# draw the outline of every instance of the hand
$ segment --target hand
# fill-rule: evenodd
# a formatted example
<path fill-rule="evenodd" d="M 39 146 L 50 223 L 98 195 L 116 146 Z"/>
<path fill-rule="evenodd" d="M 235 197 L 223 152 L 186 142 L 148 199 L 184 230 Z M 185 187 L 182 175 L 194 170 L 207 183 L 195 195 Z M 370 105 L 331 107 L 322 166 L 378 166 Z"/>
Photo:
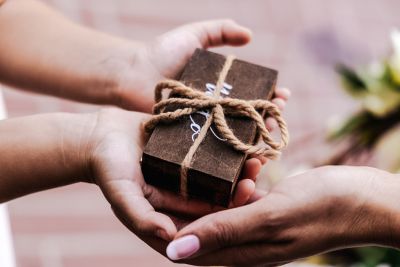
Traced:
<path fill-rule="evenodd" d="M 202 48 L 206 49 L 212 47 L 226 45 L 243 45 L 249 42 L 251 38 L 251 33 L 248 29 L 241 26 L 230 20 L 214 20 L 189 24 L 179 27 L 160 36 L 150 43 L 140 46 L 136 45 L 135 48 L 134 64 L 128 64 L 126 68 L 118 68 L 119 76 L 119 86 L 118 101 L 117 105 L 128 110 L 138 110 L 150 112 L 154 103 L 154 88 L 157 83 L 163 79 L 168 78 L 176 78 L 192 55 L 196 48 Z M 238 188 L 243 188 L 243 190 L 238 190 L 232 202 L 234 206 L 240 206 L 245 204 L 248 200 L 255 187 L 254 181 L 260 170 L 262 165 L 267 162 L 266 158 L 259 156 L 258 161 L 255 159 L 249 159 L 245 164 L 249 167 L 244 169 L 242 177 L 247 178 L 252 177 L 255 179 L 244 179 L 239 182 Z M 283 110 L 291 94 L 289 90 L 285 88 L 277 88 L 275 94 L 275 98 L 271 101 Z M 277 121 L 273 118 L 267 118 L 266 123 L 267 129 L 271 131 L 277 127 Z"/>
<path fill-rule="evenodd" d="M 143 238 L 151 237 L 160 240 L 171 240 L 177 231 L 175 223 L 164 213 L 171 212 L 193 217 L 198 217 L 221 209 L 221 207 L 215 207 L 206 203 L 194 200 L 185 200 L 174 194 L 146 184 L 143 178 L 139 164 L 143 146 L 142 129 L 142 123 L 151 116 L 143 113 L 130 112 L 117 109 L 101 110 L 92 121 L 96 122 L 88 139 L 88 143 L 83 154 L 87 155 L 91 181 L 98 185 L 111 205 L 114 212 L 123 223 L 136 234 Z M 246 162 L 242 175 L 243 179 L 238 185 L 234 199 L 236 203 L 243 203 L 247 201 L 254 190 L 254 180 L 261 166 L 260 160 L 253 159 Z"/>
<path fill-rule="evenodd" d="M 231 265 L 250 266 L 258 264 L 279 265 L 301 258 L 335 249 L 366 244 L 375 244 L 400 248 L 400 213 L 398 192 L 400 183 L 393 175 L 379 170 L 363 167 L 322 167 L 281 181 L 257 201 L 249 205 L 212 214 L 199 219 L 181 230 L 167 249 L 168 256 L 174 260 L 187 258 L 184 262 L 197 265 Z"/>
<path fill-rule="evenodd" d="M 134 47 L 133 64 L 128 64 L 120 76 L 120 90 L 119 97 L 120 101 L 119 106 L 131 110 L 138 110 L 150 112 L 151 108 L 154 103 L 154 87 L 160 81 L 166 78 L 176 79 L 191 56 L 196 48 L 207 48 L 225 45 L 243 45 L 249 42 L 251 38 L 251 34 L 249 30 L 241 26 L 230 20 L 214 20 L 189 24 L 179 27 L 158 37 L 153 41 L 149 43 Z"/>
<path fill-rule="evenodd" d="M 75 24 L 39 1 L 32 0 L 28 1 L 7 1 L 2 8 L 0 19 L 0 50 L 9 52 L 0 54 L 0 81 L 13 87 L 87 103 L 114 105 L 130 110 L 150 112 L 154 101 L 154 88 L 159 81 L 168 78 L 176 78 L 196 48 L 206 48 L 225 45 L 244 45 L 250 41 L 251 35 L 249 30 L 229 20 L 213 20 L 185 25 L 160 36 L 151 42 L 146 43 L 120 38 Z"/>
<path fill-rule="evenodd" d="M 197 47 L 205 49 L 220 46 L 229 45 L 238 46 L 247 44 L 251 39 L 251 31 L 241 26 L 230 20 L 213 20 L 184 25 L 166 33 L 158 37 L 153 41 L 149 43 L 141 45 L 128 45 L 134 48 L 133 56 L 124 58 L 134 58 L 133 63 L 127 64 L 125 68 L 118 68 L 119 78 L 119 101 L 118 105 L 129 110 L 137 110 L 150 112 L 154 102 L 154 87 L 160 81 L 166 78 L 176 79 Z"/>

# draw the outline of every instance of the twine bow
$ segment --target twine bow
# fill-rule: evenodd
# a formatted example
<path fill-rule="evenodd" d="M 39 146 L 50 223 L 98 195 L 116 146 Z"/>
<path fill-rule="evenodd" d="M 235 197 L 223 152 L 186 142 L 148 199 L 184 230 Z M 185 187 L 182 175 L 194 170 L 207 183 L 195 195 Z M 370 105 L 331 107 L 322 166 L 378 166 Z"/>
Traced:
<path fill-rule="evenodd" d="M 219 133 L 234 149 L 250 155 L 263 156 L 271 159 L 275 159 L 280 155 L 280 151 L 288 144 L 289 136 L 286 123 L 285 123 L 277 106 L 269 101 L 265 100 L 246 100 L 230 98 L 215 98 L 197 90 L 191 88 L 178 81 L 172 80 L 166 80 L 159 83 L 155 89 L 155 104 L 153 108 L 153 116 L 145 125 L 146 132 L 152 132 L 158 123 L 170 123 L 177 120 L 182 117 L 187 116 L 202 110 L 210 110 L 210 115 L 211 119 Z M 245 117 L 255 122 L 257 127 L 257 132 L 264 144 L 247 144 L 238 139 L 228 125 L 226 121 L 225 115 L 233 117 Z M 266 113 L 277 120 L 282 139 L 278 142 L 273 140 L 270 133 L 266 127 L 262 114 Z M 167 89 L 171 90 L 170 98 L 162 100 L 162 92 Z M 173 107 L 174 111 L 166 111 L 166 107 Z"/>

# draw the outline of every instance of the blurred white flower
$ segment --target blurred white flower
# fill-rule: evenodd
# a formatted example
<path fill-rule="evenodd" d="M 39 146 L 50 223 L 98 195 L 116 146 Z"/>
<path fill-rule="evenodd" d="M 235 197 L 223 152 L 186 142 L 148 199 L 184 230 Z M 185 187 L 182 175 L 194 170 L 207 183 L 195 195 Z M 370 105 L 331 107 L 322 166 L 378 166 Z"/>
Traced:
<path fill-rule="evenodd" d="M 394 50 L 394 54 L 397 54 L 395 55 L 400 56 L 400 31 L 397 29 L 393 29 L 391 32 L 391 37 L 392 45 Z"/>
<path fill-rule="evenodd" d="M 346 125 L 347 121 L 347 117 L 345 117 L 342 115 L 337 114 L 330 116 L 327 120 L 326 125 L 326 129 L 328 136 L 332 135 L 340 129 L 344 127 Z"/>
<path fill-rule="evenodd" d="M 400 146 L 400 126 L 397 126 L 385 134 L 377 143 L 375 149 L 375 160 L 378 167 L 389 171 L 398 173 L 400 170 L 400 154 L 398 149 Z"/>
<path fill-rule="evenodd" d="M 400 85 L 400 31 L 396 29 L 393 29 L 391 33 L 391 38 L 393 49 L 393 53 L 391 57 L 389 59 L 389 63 L 391 74 L 392 77 L 395 82 L 395 83 Z"/>
<path fill-rule="evenodd" d="M 367 94 L 363 97 L 362 102 L 364 108 L 373 114 L 378 117 L 382 117 L 388 114 L 398 107 L 400 100 L 400 94 L 397 92 L 388 88 L 380 87 L 379 90 L 376 87 L 371 93 Z"/>
<path fill-rule="evenodd" d="M 368 72 L 370 76 L 376 79 L 378 79 L 382 77 L 384 75 L 385 71 L 385 66 L 382 62 L 376 61 L 375 61 L 368 65 Z"/>

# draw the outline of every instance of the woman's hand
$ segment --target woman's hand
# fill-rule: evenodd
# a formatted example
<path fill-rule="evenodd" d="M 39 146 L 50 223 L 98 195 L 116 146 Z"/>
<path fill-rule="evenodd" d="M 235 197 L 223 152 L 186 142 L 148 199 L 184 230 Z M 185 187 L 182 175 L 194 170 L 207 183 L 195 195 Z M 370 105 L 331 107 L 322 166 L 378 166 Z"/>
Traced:
<path fill-rule="evenodd" d="M 249 42 L 251 38 L 251 34 L 249 30 L 241 26 L 230 20 L 214 20 L 189 24 L 179 27 L 164 34 L 158 37 L 153 41 L 134 48 L 132 52 L 134 56 L 126 57 L 127 59 L 132 58 L 132 61 L 120 74 L 119 86 L 120 90 L 119 96 L 120 102 L 118 105 L 129 110 L 138 110 L 150 112 L 151 108 L 154 103 L 154 87 L 160 81 L 166 78 L 176 79 L 195 50 L 197 48 L 208 48 L 226 45 L 243 45 Z"/>
<path fill-rule="evenodd" d="M 208 48 L 227 45 L 244 45 L 250 41 L 251 37 L 250 31 L 230 20 L 212 20 L 184 25 L 160 36 L 150 43 L 144 43 L 116 37 L 75 24 L 41 2 L 34 0 L 15 0 L 5 2 L 0 15 L 0 50 L 8 52 L 0 54 L 0 81 L 13 87 L 89 103 L 115 105 L 130 110 L 150 112 L 154 103 L 154 88 L 159 81 L 168 78 L 177 78 L 196 48 Z M 276 123 L 270 118 L 271 126 Z M 278 106 L 283 100 L 278 100 Z"/>
<path fill-rule="evenodd" d="M 197 265 L 232 265 L 249 266 L 263 263 L 264 264 L 278 265 L 316 254 L 341 248 L 371 244 L 396 247 L 400 248 L 400 214 L 399 197 L 400 180 L 394 175 L 376 169 L 364 167 L 321 167 L 281 181 L 257 201 L 249 205 L 208 215 L 187 226 L 179 232 L 167 249 L 168 256 L 173 260 L 178 260 Z"/>
<path fill-rule="evenodd" d="M 117 37 L 78 25 L 47 6 L 40 1 L 32 0 L 15 0 L 5 2 L 1 9 L 0 18 L 0 51 L 8 51 L 0 54 L 0 81 L 18 88 L 89 103 L 116 105 L 131 110 L 150 112 L 154 101 L 154 87 L 161 80 L 167 78 L 176 78 L 196 48 L 206 48 L 227 45 L 244 45 L 250 41 L 251 35 L 249 30 L 229 20 L 213 20 L 185 25 L 160 36 L 149 44 Z"/>
<path fill-rule="evenodd" d="M 107 109 L 93 115 L 95 123 L 88 139 L 88 143 L 85 154 L 87 155 L 90 173 L 88 176 L 90 180 L 98 185 L 111 205 L 115 213 L 122 222 L 138 236 L 153 236 L 170 241 L 176 233 L 176 225 L 166 213 L 182 214 L 194 218 L 213 212 L 221 210 L 221 207 L 215 207 L 209 204 L 194 200 L 185 200 L 177 195 L 146 184 L 142 175 L 139 163 L 143 149 L 142 123 L 151 117 L 143 113 L 130 112 L 117 109 Z M 246 162 L 242 175 L 242 179 L 238 185 L 232 206 L 244 204 L 254 192 L 254 181 L 262 163 L 257 159 L 251 159 Z"/>
<path fill-rule="evenodd" d="M 229 19 L 223 20 L 215 20 L 192 23 L 179 27 L 161 35 L 151 42 L 134 47 L 134 56 L 127 56 L 126 59 L 134 58 L 132 62 L 126 65 L 122 64 L 125 68 L 117 69 L 119 74 L 118 83 L 118 100 L 117 105 L 128 110 L 136 110 L 150 112 L 154 103 L 154 87 L 160 81 L 167 78 L 176 79 L 196 49 L 201 48 L 205 49 L 224 45 L 239 46 L 247 44 L 251 39 L 251 34 L 250 30 Z M 277 88 L 275 94 L 276 98 L 272 100 L 282 111 L 285 106 L 287 101 L 290 96 L 290 91 L 285 88 Z M 268 118 L 266 122 L 267 129 L 271 130 L 277 127 L 277 121 L 273 118 Z M 265 158 L 261 162 L 266 163 Z"/>
<path fill-rule="evenodd" d="M 70 114 L 66 113 L 44 114 L 1 121 L 0 128 L 0 203 L 35 192 L 82 181 L 87 181 L 95 183 L 99 186 L 111 205 L 115 213 L 128 228 L 141 237 L 150 237 L 170 241 L 177 232 L 177 226 L 166 213 L 171 212 L 194 218 L 223 209 L 203 202 L 192 200 L 185 200 L 175 194 L 152 187 L 144 182 L 139 163 L 143 147 L 142 122 L 148 119 L 150 115 L 115 109 L 110 109 L 91 114 Z M 253 159 L 246 162 L 242 175 L 242 180 L 238 185 L 234 199 L 236 203 L 245 203 L 254 191 L 254 180 L 261 166 L 259 159 Z"/>

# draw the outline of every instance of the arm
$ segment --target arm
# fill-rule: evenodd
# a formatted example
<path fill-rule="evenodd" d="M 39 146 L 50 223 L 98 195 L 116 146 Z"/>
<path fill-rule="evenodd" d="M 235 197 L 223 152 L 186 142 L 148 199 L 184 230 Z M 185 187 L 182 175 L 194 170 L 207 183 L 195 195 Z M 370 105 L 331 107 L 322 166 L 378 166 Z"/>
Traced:
<path fill-rule="evenodd" d="M 0 53 L 0 80 L 10 85 L 33 91 L 81 101 L 103 104 L 114 104 L 116 100 L 117 77 L 114 69 L 121 68 L 133 58 L 137 44 L 80 26 L 68 20 L 42 3 L 32 0 L 12 0 L 4 3 L 0 10 L 0 50 L 4 52 Z"/>
<path fill-rule="evenodd" d="M 169 217 L 154 210 L 160 206 L 162 201 L 171 203 L 176 202 L 178 198 L 172 194 L 162 193 L 146 185 L 141 175 L 139 164 L 139 158 L 141 154 L 141 124 L 143 120 L 148 119 L 148 115 L 117 110 L 106 110 L 91 114 L 70 114 L 64 113 L 39 115 L 7 120 L 0 122 L 0 202 L 7 201 L 27 194 L 82 181 L 96 183 L 102 190 L 107 199 L 118 216 L 135 234 L 151 235 L 167 239 L 176 232 L 175 226 Z M 183 210 L 192 204 L 188 202 L 177 208 Z M 207 207 L 200 202 L 199 207 L 204 212 Z"/>
<path fill-rule="evenodd" d="M 0 203 L 28 194 L 51 188 L 78 182 L 92 182 L 98 185 L 111 205 L 115 213 L 126 226 L 139 236 L 154 236 L 158 239 L 170 240 L 176 232 L 176 227 L 170 217 L 155 210 L 160 210 L 197 217 L 221 209 L 205 203 L 193 200 L 184 200 L 175 194 L 152 187 L 144 182 L 139 163 L 143 148 L 142 123 L 149 119 L 149 115 L 142 113 L 130 112 L 117 109 L 110 109 L 91 114 L 70 114 L 66 113 L 46 114 L 6 120 L 0 122 Z M 252 182 L 258 172 L 254 166 L 254 161 L 248 161 L 245 165 L 243 174 L 247 177 L 243 181 Z M 247 189 L 246 182 L 238 185 L 236 195 L 247 200 L 252 191 Z M 254 158 L 257 163 L 258 170 L 261 164 Z"/>
<path fill-rule="evenodd" d="M 92 115 L 79 115 L 61 113 L 57 114 L 47 114 L 0 121 L 0 202 L 4 202 L 27 194 L 54 187 L 61 186 L 84 180 L 85 176 L 85 155 L 79 153 L 88 142 L 87 138 L 83 138 L 75 140 L 72 137 L 86 136 L 85 132 L 89 132 L 93 124 Z"/>
<path fill-rule="evenodd" d="M 0 10 L 0 52 L 0 81 L 23 89 L 84 102 L 115 105 L 132 110 L 150 111 L 153 103 L 153 92 L 155 84 L 160 80 L 166 78 L 174 78 L 178 75 L 193 52 L 198 47 L 206 48 L 223 45 L 242 45 L 250 41 L 250 34 L 248 30 L 229 20 L 218 20 L 185 25 L 158 37 L 152 42 L 146 44 L 115 37 L 110 35 L 86 28 L 70 21 L 40 2 L 33 0 L 13 0 L 4 2 Z"/>
<path fill-rule="evenodd" d="M 198 265 L 253 265 L 261 263 L 275 265 L 284 264 L 291 261 L 332 250 L 349 247 L 371 245 L 388 246 L 400 249 L 400 181 L 399 176 L 372 168 L 338 166 L 340 167 L 323 167 L 283 180 L 257 201 L 247 206 L 220 212 L 202 218 L 183 229 L 175 236 L 176 240 L 169 245 L 167 252 L 171 259 L 188 258 L 187 262 Z"/>

